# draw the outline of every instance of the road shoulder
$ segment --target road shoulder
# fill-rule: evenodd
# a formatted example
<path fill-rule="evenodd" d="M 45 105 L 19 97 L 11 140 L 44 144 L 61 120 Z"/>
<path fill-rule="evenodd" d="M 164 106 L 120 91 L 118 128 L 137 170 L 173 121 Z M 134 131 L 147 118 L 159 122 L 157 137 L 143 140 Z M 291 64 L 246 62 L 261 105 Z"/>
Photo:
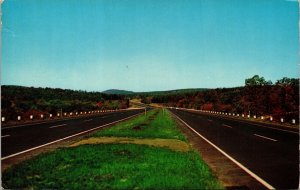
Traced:
<path fill-rule="evenodd" d="M 217 177 L 223 184 L 226 189 L 267 189 L 248 174 L 236 165 L 230 160 L 209 144 L 189 129 L 178 119 L 172 115 L 172 116 L 178 124 L 181 131 L 187 138 L 193 148 L 199 152 L 202 158 L 208 165 L 212 170 Z"/>

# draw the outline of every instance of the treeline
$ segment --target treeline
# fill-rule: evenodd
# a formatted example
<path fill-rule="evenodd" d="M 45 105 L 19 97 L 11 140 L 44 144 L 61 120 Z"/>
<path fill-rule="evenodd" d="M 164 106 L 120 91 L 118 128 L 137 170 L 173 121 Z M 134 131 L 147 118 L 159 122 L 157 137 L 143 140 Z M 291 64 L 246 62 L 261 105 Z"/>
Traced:
<path fill-rule="evenodd" d="M 141 98 L 146 97 L 152 96 L 167 95 L 172 95 L 188 93 L 198 92 L 208 90 L 207 88 L 190 88 L 188 89 L 179 89 L 175 90 L 159 91 L 142 92 L 135 92 L 134 96 L 140 96 Z"/>
<path fill-rule="evenodd" d="M 84 91 L 68 90 L 56 88 L 40 88 L 17 86 L 1 86 L 1 108 L 2 116 L 4 116 L 8 119 L 15 119 L 18 115 L 25 116 L 42 114 L 49 113 L 55 114 L 58 112 L 87 111 L 92 110 L 119 109 L 123 109 L 129 107 L 129 101 L 124 95 L 120 95 L 106 94 L 98 92 L 88 92 Z"/>
<path fill-rule="evenodd" d="M 141 92 L 125 91 L 127 90 L 112 89 L 104 91 L 103 92 L 103 93 L 108 94 L 113 94 L 126 95 L 126 97 L 131 98 L 135 98 L 142 99 L 148 97 L 163 95 L 171 95 L 171 94 L 175 95 L 181 93 L 189 93 L 203 91 L 208 90 L 205 88 L 191 88 L 187 89 L 179 89 L 175 90 L 159 91 Z"/>
<path fill-rule="evenodd" d="M 279 119 L 279 117 L 298 119 L 299 111 L 299 80 L 286 78 L 279 80 L 273 85 L 270 81 L 266 82 L 256 75 L 252 81 L 253 77 L 245 80 L 245 87 L 212 89 L 200 92 L 171 95 L 166 95 L 154 96 L 150 99 L 152 103 L 160 103 L 172 107 L 177 107 L 197 109 L 224 112 L 241 113 L 260 116 L 265 115 L 272 115 L 275 119 Z M 259 79 L 259 82 L 254 80 Z"/>
<path fill-rule="evenodd" d="M 191 88 L 189 89 L 178 89 L 176 90 L 160 91 L 142 92 L 136 93 L 132 95 L 131 94 L 131 98 L 133 97 L 134 98 L 141 99 L 141 102 L 145 104 L 150 104 L 152 101 L 152 97 L 159 97 L 163 96 L 167 97 L 170 96 L 175 95 L 175 96 L 179 94 L 188 94 L 198 92 L 202 92 L 208 90 L 207 88 Z"/>

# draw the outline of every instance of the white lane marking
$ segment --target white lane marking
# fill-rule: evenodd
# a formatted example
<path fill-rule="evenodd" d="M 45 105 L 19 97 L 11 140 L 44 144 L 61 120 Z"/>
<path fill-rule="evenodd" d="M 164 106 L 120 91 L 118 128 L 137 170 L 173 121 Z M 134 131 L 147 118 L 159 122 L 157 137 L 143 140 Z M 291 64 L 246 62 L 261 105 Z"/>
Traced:
<path fill-rule="evenodd" d="M 32 125 L 38 125 L 48 123 L 52 123 L 60 121 L 63 121 L 75 119 L 77 118 L 67 118 L 65 119 L 58 119 L 42 122 L 37 122 L 39 123 L 34 122 L 22 125 L 13 126 L 1 127 L 1 130 L 16 128 L 29 126 Z"/>
<path fill-rule="evenodd" d="M 225 124 L 221 125 L 228 128 L 233 128 L 233 127 Z"/>
<path fill-rule="evenodd" d="M 55 128 L 67 125 L 68 124 L 60 124 L 62 125 L 57 125 L 49 127 L 50 128 Z"/>
<path fill-rule="evenodd" d="M 206 119 L 210 122 L 214 122 L 212 120 L 208 119 Z"/>
<path fill-rule="evenodd" d="M 9 137 L 11 135 L 4 135 L 2 136 L 0 137 L 2 138 Z"/>
<path fill-rule="evenodd" d="M 119 120 L 97 127 L 84 131 L 75 134 L 70 136 L 65 137 L 61 139 L 56 140 L 42 145 L 25 150 L 8 156 L 0 158 L 2 159 L 0 160 L 5 160 L 12 157 L 28 152 L 33 150 L 47 146 L 64 140 L 80 135 L 87 133 L 91 131 L 93 131 L 107 126 L 110 125 L 123 121 L 136 116 L 145 113 L 139 113 L 132 116 L 127 117 L 123 119 Z"/>
<path fill-rule="evenodd" d="M 86 122 L 94 120 L 92 119 L 87 119 L 89 120 L 85 120 L 82 122 Z"/>
<path fill-rule="evenodd" d="M 242 123 L 250 124 L 251 125 L 255 125 L 261 127 L 272 129 L 279 131 L 285 131 L 283 132 L 293 133 L 298 135 L 300 133 L 296 132 L 283 129 L 279 129 L 272 127 L 270 127 L 258 124 L 251 122 L 247 122 L 240 120 L 242 119 L 234 118 L 230 118 L 223 116 L 215 116 L 217 117 L 221 117 L 228 120 L 235 121 Z"/>
<path fill-rule="evenodd" d="M 280 129 L 272 127 L 264 126 L 265 125 L 256 124 L 252 122 L 247 122 L 240 120 L 242 119 L 236 118 L 229 118 L 222 115 L 213 115 L 216 117 L 222 118 L 227 120 L 236 121 L 242 123 L 253 125 L 259 126 L 265 128 L 273 129 L 275 130 L 287 132 L 297 134 L 299 135 L 299 132 L 289 131 L 291 130 Z M 199 113 L 202 114 L 204 113 Z"/>
<path fill-rule="evenodd" d="M 215 148 L 225 156 L 233 162 L 247 173 L 263 185 L 267 188 L 270 189 L 276 189 L 264 180 L 251 171 L 236 160 L 230 156 L 225 152 L 217 146 L 211 142 L 203 136 L 200 134 L 185 122 L 180 118 L 177 115 L 173 114 L 174 115 L 182 122 L 191 130 L 204 140 Z"/>
<path fill-rule="evenodd" d="M 38 125 L 47 123 L 51 123 L 59 121 L 63 121 L 76 119 L 81 118 L 86 116 L 82 115 L 79 115 L 81 116 L 68 118 L 58 119 L 60 118 L 47 121 L 39 122 L 34 122 L 26 124 L 13 126 L 9 126 L 3 127 L 1 125 L 1 130 L 16 128 L 27 126 L 34 125 Z M 123 109 L 123 111 L 125 111 L 128 112 L 126 111 L 138 110 L 142 109 L 145 110 L 142 108 L 137 108 L 133 109 Z M 108 112 L 107 116 L 109 114 Z"/>
<path fill-rule="evenodd" d="M 278 140 L 274 139 L 260 135 L 256 134 L 253 135 L 260 137 L 261 138 L 262 138 L 276 142 Z"/>

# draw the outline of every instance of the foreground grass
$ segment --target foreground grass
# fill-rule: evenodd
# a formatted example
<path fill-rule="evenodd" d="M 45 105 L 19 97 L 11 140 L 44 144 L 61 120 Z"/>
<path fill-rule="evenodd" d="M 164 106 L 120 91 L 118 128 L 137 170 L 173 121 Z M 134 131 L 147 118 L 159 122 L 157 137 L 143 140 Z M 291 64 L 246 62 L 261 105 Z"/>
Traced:
<path fill-rule="evenodd" d="M 109 145 L 87 145 L 71 148 L 58 150 L 52 153 L 45 154 L 28 161 L 5 173 L 2 180 L 4 188 L 55 189 L 154 189 L 218 189 L 222 187 L 216 182 L 204 163 L 200 159 L 196 153 L 192 152 L 187 153 L 177 152 L 162 148 L 156 148 L 143 145 L 135 145 L 129 144 L 121 145 L 111 144 Z"/>
<path fill-rule="evenodd" d="M 175 123 L 166 111 L 153 110 L 144 115 L 101 131 L 68 148 L 63 148 L 47 153 L 38 156 L 33 159 L 26 161 L 7 170 L 3 174 L 2 180 L 4 188 L 17 189 L 21 188 L 32 189 L 223 189 L 222 185 L 215 178 L 208 167 L 202 160 L 197 153 L 188 148 L 182 151 L 183 146 L 187 141 L 180 132 Z M 178 143 L 173 149 L 175 142 Z"/>

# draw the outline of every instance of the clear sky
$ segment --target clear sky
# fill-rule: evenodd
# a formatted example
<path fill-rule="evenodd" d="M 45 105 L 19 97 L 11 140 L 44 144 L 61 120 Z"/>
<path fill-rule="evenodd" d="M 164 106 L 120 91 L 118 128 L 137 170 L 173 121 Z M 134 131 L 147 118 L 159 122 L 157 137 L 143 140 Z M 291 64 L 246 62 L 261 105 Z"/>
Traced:
<path fill-rule="evenodd" d="M 42 87 L 53 87 L 94 91 L 101 91 L 112 88 L 139 91 L 165 90 L 185 88 L 209 88 L 243 86 L 245 79 L 257 74 L 273 81 L 285 77 L 299 77 L 299 44 L 298 25 L 299 9 L 297 0 L 5 0 L 2 6 L 2 48 L 1 83 L 7 85 L 16 85 Z"/>

